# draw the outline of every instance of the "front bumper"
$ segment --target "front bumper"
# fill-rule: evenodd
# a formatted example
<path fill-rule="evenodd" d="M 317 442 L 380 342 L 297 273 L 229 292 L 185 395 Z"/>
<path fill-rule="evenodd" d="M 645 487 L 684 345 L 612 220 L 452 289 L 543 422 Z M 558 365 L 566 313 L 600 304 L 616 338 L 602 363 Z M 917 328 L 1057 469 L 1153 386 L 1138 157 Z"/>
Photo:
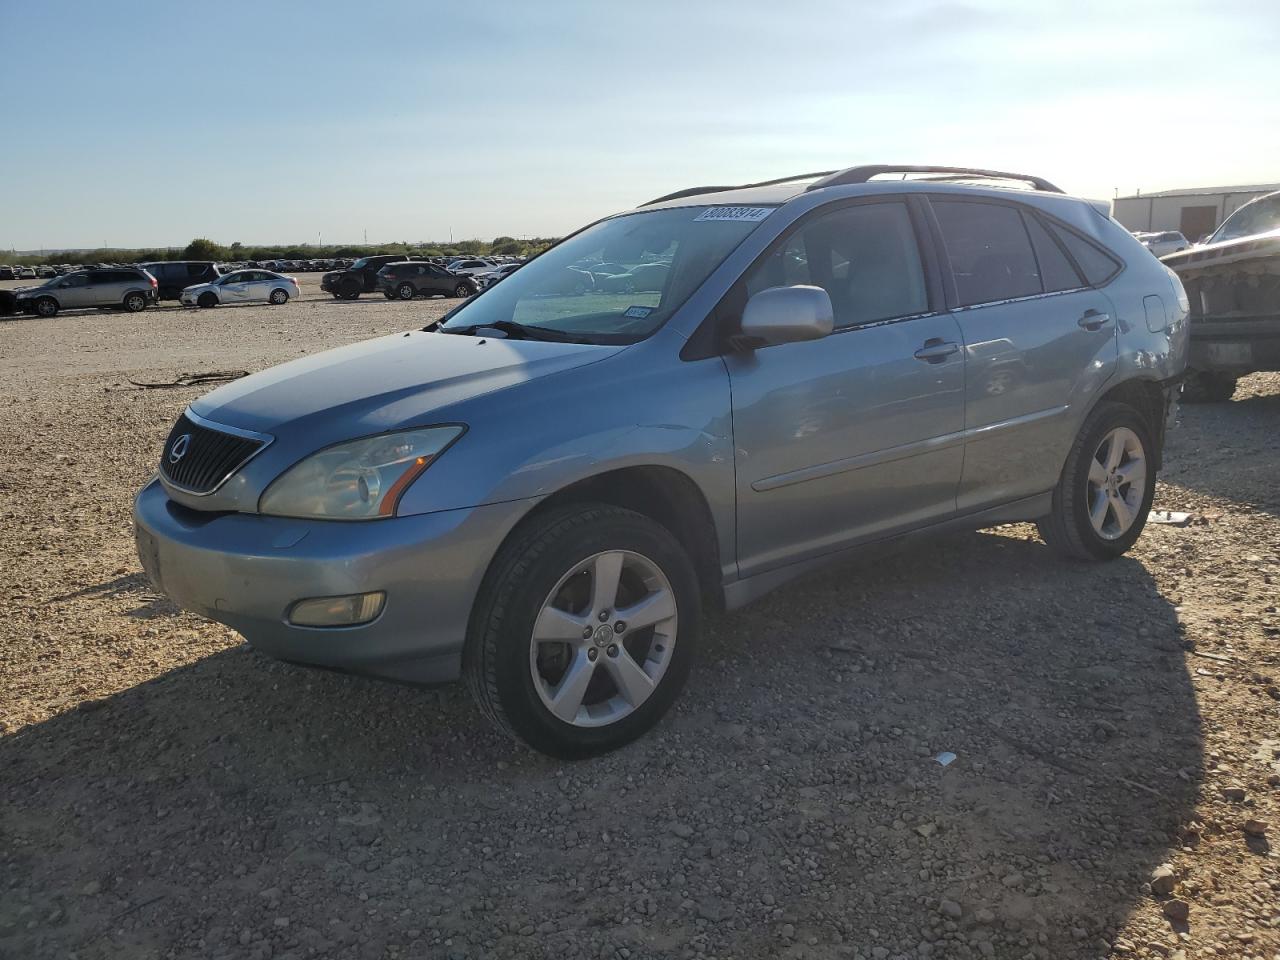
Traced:
<path fill-rule="evenodd" d="M 138 494 L 134 504 L 135 536 L 142 565 L 156 586 L 181 607 L 232 627 L 257 649 L 281 659 L 421 683 L 445 682 L 458 678 L 468 620 L 482 577 L 499 545 L 533 502 L 521 501 L 368 522 L 301 520 L 236 513 L 201 513 L 172 502 L 156 479 Z M 377 591 L 386 591 L 386 604 L 379 618 L 363 626 L 308 629 L 288 623 L 287 612 L 296 600 Z"/>

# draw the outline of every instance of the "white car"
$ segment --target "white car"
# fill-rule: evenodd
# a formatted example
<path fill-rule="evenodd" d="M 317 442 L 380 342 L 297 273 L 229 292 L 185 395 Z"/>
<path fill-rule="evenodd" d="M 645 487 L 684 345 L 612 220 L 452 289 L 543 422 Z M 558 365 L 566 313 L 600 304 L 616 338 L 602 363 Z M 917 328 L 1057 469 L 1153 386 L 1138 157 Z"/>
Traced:
<path fill-rule="evenodd" d="M 15 275 L 17 279 L 36 279 L 37 277 L 36 271 L 30 267 L 23 266 L 15 268 Z"/>
<path fill-rule="evenodd" d="M 259 269 L 238 271 L 226 274 L 211 282 L 189 286 L 182 290 L 180 298 L 184 306 L 212 307 L 222 304 L 264 302 L 276 305 L 284 304 L 292 297 L 301 296 L 296 278 L 269 271 Z"/>
<path fill-rule="evenodd" d="M 470 276 L 477 276 L 491 272 L 496 268 L 497 264 L 478 258 L 459 258 L 449 263 L 447 269 L 454 274 Z"/>
<path fill-rule="evenodd" d="M 518 263 L 506 263 L 486 273 L 481 273 L 475 277 L 483 286 L 487 287 L 510 275 L 524 264 Z"/>
<path fill-rule="evenodd" d="M 1180 231 L 1163 231 L 1134 234 L 1157 258 L 1189 248 L 1191 244 Z"/>

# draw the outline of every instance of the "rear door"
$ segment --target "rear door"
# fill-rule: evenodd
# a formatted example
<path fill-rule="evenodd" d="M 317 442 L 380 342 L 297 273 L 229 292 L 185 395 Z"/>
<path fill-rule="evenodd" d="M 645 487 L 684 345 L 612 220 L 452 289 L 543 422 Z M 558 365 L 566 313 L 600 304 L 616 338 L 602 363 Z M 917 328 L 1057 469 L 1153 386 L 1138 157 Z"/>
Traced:
<path fill-rule="evenodd" d="M 966 446 L 957 506 L 961 514 L 1046 492 L 1056 484 L 1072 437 L 1076 409 L 1088 403 L 1117 367 L 1118 343 L 1114 309 L 1106 294 L 1086 283 L 1086 273 L 1070 253 L 1071 243 L 1093 244 L 1021 204 L 990 199 L 933 196 L 930 202 L 950 273 L 948 292 L 963 335 L 966 358 L 965 414 Z"/>
<path fill-rule="evenodd" d="M 788 285 L 817 285 L 827 290 L 834 309 L 836 331 L 825 339 L 730 352 L 724 359 L 731 378 L 738 507 L 739 570 L 744 577 L 954 515 L 963 454 L 964 359 L 957 322 L 943 307 L 939 285 L 928 283 L 925 266 L 932 251 L 920 243 L 924 221 L 902 198 L 879 198 L 816 210 L 783 235 L 751 269 L 730 296 L 734 313 L 760 290 Z"/>

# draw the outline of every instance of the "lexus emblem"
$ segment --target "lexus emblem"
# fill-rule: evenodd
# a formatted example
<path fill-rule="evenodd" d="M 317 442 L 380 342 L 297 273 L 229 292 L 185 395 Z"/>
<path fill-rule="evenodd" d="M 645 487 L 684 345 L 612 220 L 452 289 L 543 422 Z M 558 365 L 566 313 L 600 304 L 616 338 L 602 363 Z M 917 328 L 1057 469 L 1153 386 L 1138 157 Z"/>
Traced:
<path fill-rule="evenodd" d="M 184 434 L 176 439 L 170 449 L 168 455 L 169 462 L 176 465 L 185 455 L 188 450 L 191 439 L 190 434 Z"/>

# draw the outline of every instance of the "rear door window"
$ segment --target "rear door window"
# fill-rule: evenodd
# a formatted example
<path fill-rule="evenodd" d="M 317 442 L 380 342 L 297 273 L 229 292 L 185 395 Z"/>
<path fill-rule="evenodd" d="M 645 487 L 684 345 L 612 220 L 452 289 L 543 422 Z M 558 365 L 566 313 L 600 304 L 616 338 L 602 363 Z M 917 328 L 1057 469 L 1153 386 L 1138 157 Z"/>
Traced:
<path fill-rule="evenodd" d="M 932 203 L 950 262 L 960 306 L 966 306 L 1001 301 L 1039 294 L 1042 290 L 1038 267 L 1029 236 L 1019 211 L 1013 206 L 995 203 L 934 199 Z"/>

